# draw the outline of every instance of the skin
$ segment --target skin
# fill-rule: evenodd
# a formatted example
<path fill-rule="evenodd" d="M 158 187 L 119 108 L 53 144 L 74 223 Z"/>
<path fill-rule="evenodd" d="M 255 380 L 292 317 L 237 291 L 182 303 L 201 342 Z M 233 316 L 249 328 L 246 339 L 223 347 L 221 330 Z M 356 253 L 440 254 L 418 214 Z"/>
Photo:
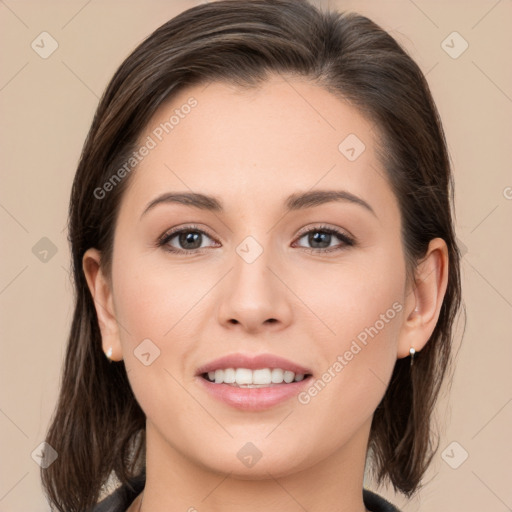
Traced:
<path fill-rule="evenodd" d="M 411 345 L 420 352 L 435 327 L 446 288 L 448 259 L 446 245 L 440 238 L 431 241 L 427 255 L 418 266 L 415 283 L 407 282 L 400 233 L 401 222 L 398 204 L 376 154 L 376 128 L 355 109 L 317 85 L 297 78 L 272 76 L 258 89 L 244 90 L 222 83 L 190 87 L 161 107 L 140 137 L 141 142 L 193 95 L 199 103 L 140 163 L 123 198 L 115 231 L 111 280 L 100 267 L 101 254 L 92 247 L 83 257 L 83 268 L 96 305 L 105 353 L 112 346 L 112 360 L 124 360 L 133 391 L 147 418 L 147 476 L 142 511 L 298 511 L 365 512 L 362 496 L 363 477 L 370 426 L 374 412 L 386 391 L 396 359 L 408 356 Z M 243 412 L 211 398 L 197 383 L 196 368 L 212 360 L 233 352 L 276 354 L 312 369 L 313 377 L 320 378 L 366 327 L 371 326 L 397 302 L 403 307 L 307 405 L 294 398 L 261 412 Z M 331 202 L 287 214 L 283 203 L 289 194 L 311 190 L 346 190 L 367 202 L 376 214 L 353 202 Z M 205 231 L 200 252 L 192 256 L 171 253 L 156 245 L 159 237 L 172 228 L 192 223 Z M 217 197 L 224 203 L 224 213 L 207 211 L 180 204 L 159 204 L 140 218 L 149 201 L 167 191 L 199 192 Z M 325 224 L 357 239 L 350 247 L 333 235 L 324 245 L 340 249 L 322 254 L 301 232 Z M 367 146 L 355 161 L 349 161 L 337 147 L 352 132 Z M 136 347 L 147 337 L 159 348 L 160 356 L 147 367 L 133 354 Z M 250 265 L 235 250 L 248 235 L 256 239 L 264 252 Z M 244 467 L 236 453 L 249 441 L 263 454 L 253 468 Z M 176 237 L 167 244 L 186 251 Z M 141 495 L 128 510 L 138 511 Z"/>

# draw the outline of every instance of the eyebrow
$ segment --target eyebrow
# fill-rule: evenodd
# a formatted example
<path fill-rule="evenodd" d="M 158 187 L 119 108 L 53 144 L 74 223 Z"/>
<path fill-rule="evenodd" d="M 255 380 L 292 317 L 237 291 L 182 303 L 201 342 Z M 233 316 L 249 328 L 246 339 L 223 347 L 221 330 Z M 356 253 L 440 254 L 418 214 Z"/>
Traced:
<path fill-rule="evenodd" d="M 332 202 L 346 202 L 358 205 L 370 212 L 376 217 L 375 211 L 365 200 L 347 191 L 339 190 L 315 190 L 311 191 L 294 193 L 285 199 L 285 208 L 289 211 L 295 211 L 318 206 Z M 150 201 L 141 215 L 141 218 L 149 211 L 159 204 L 163 204 L 176 203 L 204 210 L 220 213 L 224 211 L 222 202 L 219 198 L 200 193 L 186 192 L 167 192 Z"/>

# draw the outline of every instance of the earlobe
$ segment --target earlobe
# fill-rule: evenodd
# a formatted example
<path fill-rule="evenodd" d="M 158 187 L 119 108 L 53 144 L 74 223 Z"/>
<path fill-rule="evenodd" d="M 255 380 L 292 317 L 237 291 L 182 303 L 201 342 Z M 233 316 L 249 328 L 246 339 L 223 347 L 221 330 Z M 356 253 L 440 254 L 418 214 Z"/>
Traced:
<path fill-rule="evenodd" d="M 94 248 L 90 248 L 85 253 L 82 260 L 82 267 L 87 281 L 88 287 L 93 299 L 95 307 L 102 339 L 102 345 L 104 353 L 109 360 L 118 361 L 122 359 L 122 353 L 118 326 L 113 305 L 113 301 L 111 285 L 109 281 L 103 273 L 100 263 L 101 261 L 101 252 Z"/>
<path fill-rule="evenodd" d="M 430 241 L 426 255 L 419 263 L 416 269 L 414 283 L 406 301 L 405 317 L 399 341 L 397 357 L 402 358 L 411 355 L 411 347 L 417 355 L 431 337 L 437 323 L 447 286 L 449 262 L 447 246 L 444 240 L 440 238 L 436 238 Z"/>

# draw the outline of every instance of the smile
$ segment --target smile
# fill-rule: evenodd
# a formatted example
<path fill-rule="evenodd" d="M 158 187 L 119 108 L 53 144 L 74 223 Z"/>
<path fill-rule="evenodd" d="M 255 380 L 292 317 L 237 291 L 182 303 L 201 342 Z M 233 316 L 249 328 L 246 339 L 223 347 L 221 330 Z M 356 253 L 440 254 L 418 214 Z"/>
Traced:
<path fill-rule="evenodd" d="M 227 384 L 236 387 L 256 388 L 259 387 L 270 387 L 284 383 L 289 384 L 293 382 L 300 382 L 308 375 L 278 368 L 264 368 L 252 370 L 247 368 L 227 368 L 225 369 L 219 369 L 205 373 L 201 376 L 209 381 L 218 384 Z"/>

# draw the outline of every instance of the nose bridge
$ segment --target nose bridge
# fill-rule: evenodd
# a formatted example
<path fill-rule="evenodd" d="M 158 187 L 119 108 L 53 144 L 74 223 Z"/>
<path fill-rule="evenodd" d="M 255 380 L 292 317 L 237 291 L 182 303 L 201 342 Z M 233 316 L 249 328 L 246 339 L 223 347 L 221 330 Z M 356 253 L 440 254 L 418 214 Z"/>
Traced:
<path fill-rule="evenodd" d="M 267 236 L 262 228 L 259 238 L 264 238 L 261 242 L 251 235 L 246 236 L 235 248 L 235 253 L 233 257 L 233 269 L 229 276 L 221 301 L 219 312 L 221 322 L 237 323 L 242 324 L 249 329 L 257 329 L 267 323 L 288 323 L 291 313 L 285 286 L 276 276 L 280 272 L 279 257 L 275 252 L 271 242 L 271 235 Z"/>
<path fill-rule="evenodd" d="M 272 249 L 270 246 L 270 237 L 266 237 L 261 243 L 253 236 L 249 234 L 235 249 L 236 255 L 233 262 L 234 266 L 234 270 L 231 282 L 231 286 L 232 296 L 238 296 L 238 300 L 243 301 L 246 307 L 261 307 L 262 304 L 270 305 L 272 295 L 276 293 L 275 286 L 275 277 L 270 270 L 275 264 L 276 257 L 272 257 Z"/>

